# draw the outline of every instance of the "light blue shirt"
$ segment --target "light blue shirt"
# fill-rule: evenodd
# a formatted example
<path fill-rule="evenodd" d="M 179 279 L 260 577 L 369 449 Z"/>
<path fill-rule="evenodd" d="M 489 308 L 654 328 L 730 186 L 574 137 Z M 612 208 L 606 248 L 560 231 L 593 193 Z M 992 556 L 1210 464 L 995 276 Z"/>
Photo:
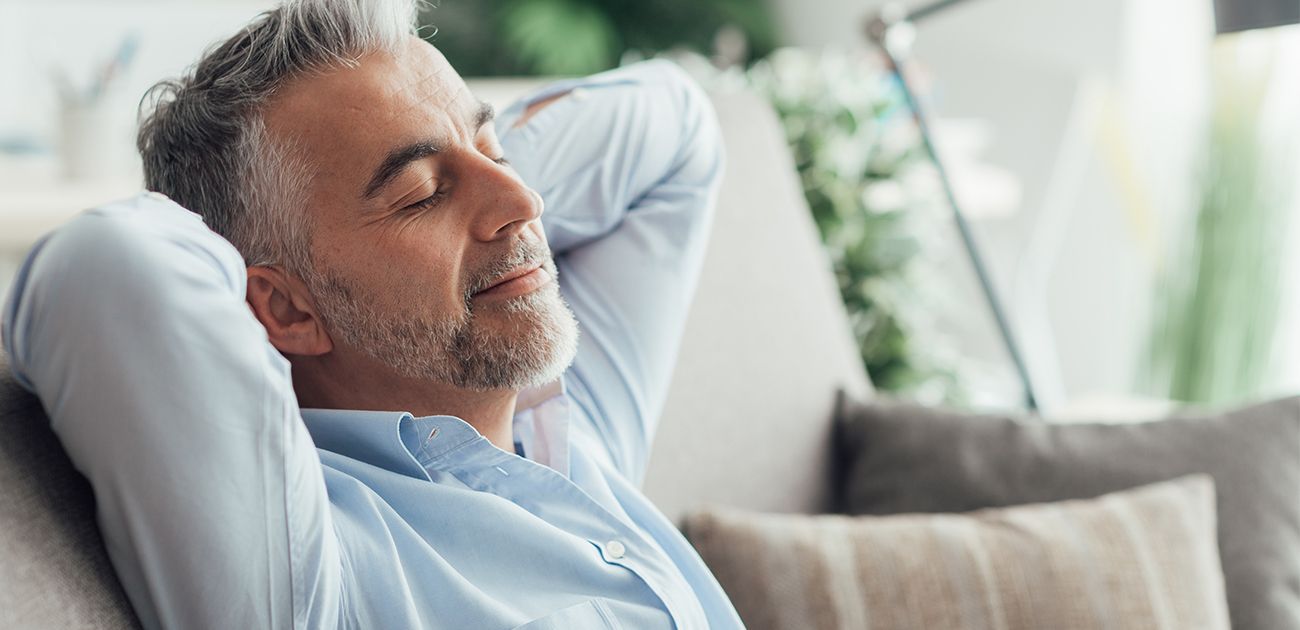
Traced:
<path fill-rule="evenodd" d="M 95 488 L 98 521 L 116 570 L 139 616 L 148 628 L 584 629 L 739 628 L 742 624 L 718 583 L 676 529 L 639 490 L 705 244 L 722 161 L 720 135 L 706 96 L 669 63 L 653 62 L 549 86 L 502 113 L 498 125 L 507 157 L 547 204 L 542 221 L 557 258 L 561 291 L 581 322 L 578 356 L 559 384 L 522 393 L 514 426 L 519 454 L 498 449 L 466 422 L 451 416 L 416 417 L 399 411 L 301 410 L 297 406 L 288 367 L 244 302 L 246 267 L 236 251 L 192 214 L 158 195 L 143 195 L 86 212 L 38 244 L 21 268 L 4 310 L 3 337 L 16 377 L 41 398 L 68 453 Z M 517 129 L 526 103 L 571 90 Z"/>

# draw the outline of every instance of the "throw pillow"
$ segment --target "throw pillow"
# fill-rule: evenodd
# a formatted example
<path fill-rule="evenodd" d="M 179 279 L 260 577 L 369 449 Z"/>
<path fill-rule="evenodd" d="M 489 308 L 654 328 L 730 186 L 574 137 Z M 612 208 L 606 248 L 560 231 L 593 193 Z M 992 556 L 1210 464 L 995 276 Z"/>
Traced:
<path fill-rule="evenodd" d="M 1237 630 L 1293 630 L 1300 627 L 1300 398 L 1289 398 L 1219 414 L 1201 414 L 1136 424 L 1056 424 L 985 415 L 974 415 L 893 403 L 863 404 L 840 400 L 837 445 L 841 461 L 840 508 L 850 514 L 946 512 L 1087 497 L 1190 474 L 1205 473 L 1215 478 L 1220 552 L 1232 624 Z"/>
<path fill-rule="evenodd" d="M 869 629 L 1022 630 L 1184 630 L 1229 628 L 1226 604 L 1216 545 L 1213 483 L 1203 474 L 1086 500 L 993 509 L 965 514 L 919 514 L 871 517 L 774 515 L 712 510 L 687 518 L 686 533 L 730 596 L 750 630 L 865 630 Z"/>

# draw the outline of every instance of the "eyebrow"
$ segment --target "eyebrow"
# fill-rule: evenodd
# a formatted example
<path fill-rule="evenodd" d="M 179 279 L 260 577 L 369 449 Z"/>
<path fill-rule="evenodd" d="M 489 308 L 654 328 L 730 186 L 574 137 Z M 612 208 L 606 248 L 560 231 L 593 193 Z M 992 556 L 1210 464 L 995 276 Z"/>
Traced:
<path fill-rule="evenodd" d="M 393 149 L 375 170 L 364 191 L 363 198 L 368 200 L 372 199 L 407 167 L 412 163 L 436 154 L 443 150 L 446 142 L 439 140 L 423 140 Z M 475 133 L 495 118 L 495 110 L 491 104 L 480 102 L 471 117 Z"/>

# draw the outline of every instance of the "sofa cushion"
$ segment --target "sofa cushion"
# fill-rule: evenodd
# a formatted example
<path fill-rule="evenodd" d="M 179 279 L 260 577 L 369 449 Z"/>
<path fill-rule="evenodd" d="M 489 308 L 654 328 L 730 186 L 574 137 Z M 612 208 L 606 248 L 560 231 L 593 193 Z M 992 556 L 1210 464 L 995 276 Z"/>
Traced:
<path fill-rule="evenodd" d="M 1054 424 L 880 402 L 870 404 L 842 401 L 838 425 L 838 449 L 843 465 L 841 507 L 850 514 L 884 514 L 914 512 L 946 512 L 1087 497 L 1190 474 L 1205 473 L 1215 478 L 1218 498 L 1219 543 L 1233 628 L 1240 630 L 1276 630 L 1300 628 L 1300 398 L 1290 398 L 1220 414 L 1187 415 L 1167 420 L 1129 424 Z"/>
<path fill-rule="evenodd" d="M 687 519 L 687 533 L 730 596 L 750 630 L 807 629 L 915 628 L 1035 630 L 1228 629 L 1228 616 L 1216 544 L 1213 484 L 1208 476 L 1199 475 L 1087 500 L 993 509 L 966 514 L 921 514 L 869 517 L 776 515 L 725 511 L 700 513 Z"/>
<path fill-rule="evenodd" d="M 96 524 L 92 492 L 86 480 L 74 469 L 52 431 L 38 400 L 22 389 L 10 378 L 9 368 L 0 361 L 0 560 L 0 628 L 118 629 L 140 627 L 111 566 Z"/>

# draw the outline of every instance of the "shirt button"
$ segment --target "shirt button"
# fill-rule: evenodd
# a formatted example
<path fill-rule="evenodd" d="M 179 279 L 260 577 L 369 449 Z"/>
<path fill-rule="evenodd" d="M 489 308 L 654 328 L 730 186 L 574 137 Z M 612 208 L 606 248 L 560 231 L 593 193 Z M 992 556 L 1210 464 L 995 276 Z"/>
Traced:
<path fill-rule="evenodd" d="M 616 540 L 612 540 L 607 543 L 605 547 L 606 556 L 610 559 L 615 560 L 622 559 L 626 553 L 626 548 L 624 544 Z"/>

